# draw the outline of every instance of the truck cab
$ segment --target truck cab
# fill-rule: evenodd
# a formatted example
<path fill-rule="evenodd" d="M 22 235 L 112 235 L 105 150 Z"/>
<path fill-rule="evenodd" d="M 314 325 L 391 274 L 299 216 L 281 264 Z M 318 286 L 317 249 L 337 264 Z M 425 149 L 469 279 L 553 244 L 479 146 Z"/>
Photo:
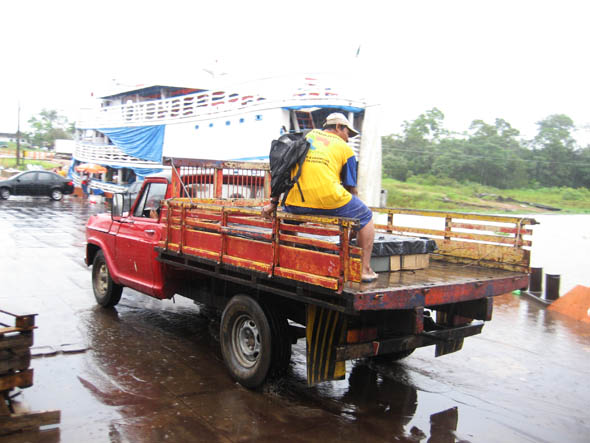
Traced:
<path fill-rule="evenodd" d="M 87 240 L 86 263 L 95 265 L 97 259 L 99 266 L 93 266 L 94 277 L 102 282 L 103 293 L 100 298 L 107 304 L 112 303 L 120 287 L 126 286 L 158 298 L 166 298 L 161 265 L 156 260 L 157 254 L 154 249 L 160 240 L 165 226 L 161 222 L 162 209 L 161 202 L 171 196 L 170 180 L 165 177 L 149 177 L 144 182 L 134 201 L 130 201 L 130 195 L 116 194 L 113 199 L 111 213 L 94 215 L 89 220 L 86 228 Z"/>

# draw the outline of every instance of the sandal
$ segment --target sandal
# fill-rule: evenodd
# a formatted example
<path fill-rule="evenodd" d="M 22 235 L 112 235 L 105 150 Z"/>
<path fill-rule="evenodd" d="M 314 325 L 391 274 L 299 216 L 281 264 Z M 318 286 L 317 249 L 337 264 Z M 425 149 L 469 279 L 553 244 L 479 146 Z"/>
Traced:
<path fill-rule="evenodd" d="M 362 277 L 361 282 L 365 283 L 369 283 L 374 281 L 377 280 L 378 276 L 374 271 L 372 275 L 364 276 Z"/>

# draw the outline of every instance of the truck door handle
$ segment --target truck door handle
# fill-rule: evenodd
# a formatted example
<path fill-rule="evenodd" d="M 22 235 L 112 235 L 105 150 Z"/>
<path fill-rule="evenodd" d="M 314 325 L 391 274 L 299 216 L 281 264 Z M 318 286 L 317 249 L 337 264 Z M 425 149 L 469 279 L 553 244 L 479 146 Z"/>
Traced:
<path fill-rule="evenodd" d="M 147 229 L 143 231 L 147 234 L 155 234 L 155 230 L 153 229 Z"/>

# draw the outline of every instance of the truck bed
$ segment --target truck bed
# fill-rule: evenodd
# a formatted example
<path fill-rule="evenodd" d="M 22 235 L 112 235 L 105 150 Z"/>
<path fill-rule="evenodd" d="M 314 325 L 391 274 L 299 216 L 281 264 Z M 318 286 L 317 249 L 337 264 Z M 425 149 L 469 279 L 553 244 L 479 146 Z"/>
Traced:
<path fill-rule="evenodd" d="M 526 288 L 528 284 L 528 273 L 503 270 L 473 265 L 460 264 L 436 260 L 431 260 L 429 268 L 412 271 L 380 272 L 377 281 L 370 283 L 347 283 L 342 294 L 350 299 L 349 303 L 354 311 L 391 309 L 408 309 L 416 307 L 428 307 L 463 301 L 467 301 L 504 294 L 514 290 Z"/>
<path fill-rule="evenodd" d="M 382 272 L 376 282 L 361 284 L 361 250 L 351 240 L 351 235 L 358 226 L 358 220 L 330 217 L 305 216 L 289 214 L 279 210 L 272 220 L 261 218 L 260 208 L 269 200 L 254 198 L 224 198 L 224 195 L 236 195 L 234 187 L 246 183 L 251 192 L 239 195 L 268 196 L 268 165 L 251 166 L 237 163 L 208 162 L 203 170 L 195 161 L 175 160 L 173 179 L 174 195 L 183 196 L 165 200 L 162 220 L 167 226 L 158 246 L 161 261 L 228 279 L 232 278 L 294 298 L 302 298 L 319 305 L 326 303 L 330 308 L 353 312 L 376 309 L 410 309 L 415 306 L 428 307 L 491 297 L 527 286 L 531 243 L 526 237 L 533 233 L 529 226 L 537 223 L 528 217 L 487 215 L 391 208 L 373 208 L 376 235 L 420 238 L 428 243 L 430 266 L 422 270 Z M 212 196 L 199 194 L 205 182 L 216 188 Z"/>

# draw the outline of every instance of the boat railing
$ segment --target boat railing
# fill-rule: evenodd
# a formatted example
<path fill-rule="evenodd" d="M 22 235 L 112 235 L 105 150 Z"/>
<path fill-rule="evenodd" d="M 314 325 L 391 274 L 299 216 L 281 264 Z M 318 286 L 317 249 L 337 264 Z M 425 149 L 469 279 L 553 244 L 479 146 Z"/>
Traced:
<path fill-rule="evenodd" d="M 100 190 L 104 192 L 115 193 L 119 193 L 126 192 L 130 185 L 120 185 L 115 183 L 109 182 L 105 182 L 95 179 L 91 179 L 88 185 L 90 189 L 96 189 Z M 77 173 L 72 174 L 72 179 L 76 187 L 81 187 L 81 178 Z"/>
<path fill-rule="evenodd" d="M 96 144 L 79 140 L 76 142 L 73 155 L 76 159 L 86 163 L 93 163 L 114 165 L 121 166 L 127 166 L 151 168 L 160 166 L 162 163 L 144 160 L 126 154 L 115 145 L 101 144 Z"/>
<path fill-rule="evenodd" d="M 159 124 L 186 119 L 203 117 L 204 118 L 243 110 L 292 106 L 305 103 L 320 106 L 324 104 L 348 106 L 363 106 L 360 102 L 356 102 L 340 97 L 329 89 L 319 90 L 304 89 L 298 91 L 290 97 L 278 99 L 268 99 L 260 95 L 229 93 L 222 91 L 207 91 L 164 99 L 140 102 L 130 102 L 123 104 L 83 110 L 77 125 L 78 128 L 89 128 L 112 127 Z"/>

